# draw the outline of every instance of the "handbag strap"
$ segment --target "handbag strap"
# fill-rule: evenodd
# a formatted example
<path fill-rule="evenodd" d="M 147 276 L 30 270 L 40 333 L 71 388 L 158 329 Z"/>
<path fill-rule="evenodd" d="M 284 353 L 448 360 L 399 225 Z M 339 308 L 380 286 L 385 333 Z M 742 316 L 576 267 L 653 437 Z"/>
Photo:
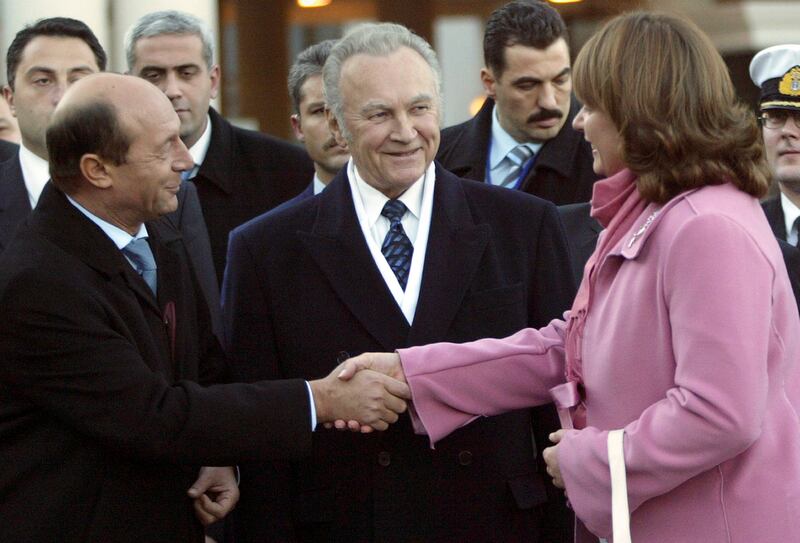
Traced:
<path fill-rule="evenodd" d="M 626 473 L 623 443 L 624 429 L 609 431 L 607 443 L 611 481 L 612 523 L 613 543 L 631 543 L 630 524 L 630 518 L 627 491 Z"/>

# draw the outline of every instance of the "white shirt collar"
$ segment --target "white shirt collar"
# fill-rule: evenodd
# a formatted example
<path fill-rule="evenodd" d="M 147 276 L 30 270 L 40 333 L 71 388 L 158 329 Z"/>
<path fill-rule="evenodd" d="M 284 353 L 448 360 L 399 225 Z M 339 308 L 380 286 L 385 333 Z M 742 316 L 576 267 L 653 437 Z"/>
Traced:
<path fill-rule="evenodd" d="M 203 133 L 194 145 L 189 148 L 189 152 L 193 159 L 196 167 L 202 165 L 210 146 L 212 129 L 210 117 L 207 114 L 206 127 Z"/>
<path fill-rule="evenodd" d="M 360 177 L 351 158 L 347 165 L 347 174 L 356 215 L 366 243 L 380 274 L 394 299 L 409 324 L 413 322 L 419 296 L 431 221 L 436 178 L 434 163 L 430 164 L 424 175 L 409 188 L 399 199 L 405 203 L 409 210 L 402 219 L 403 227 L 414 247 L 406 289 L 402 289 L 381 251 L 381 245 L 389 227 L 388 219 L 378 220 L 380 212 L 388 198 L 378 191 L 365 183 Z M 371 207 L 368 214 L 366 207 Z"/>
<path fill-rule="evenodd" d="M 326 188 L 326 184 L 322 182 L 322 181 L 315 172 L 313 182 L 313 192 L 315 196 L 320 193 Z"/>
<path fill-rule="evenodd" d="M 28 149 L 22 144 L 20 144 L 19 153 L 19 158 L 24 182 L 28 195 L 31 208 L 35 207 L 43 189 L 50 177 L 48 161 L 43 159 Z"/>
<path fill-rule="evenodd" d="M 368 227 L 372 228 L 381 216 L 382 210 L 389 198 L 381 192 L 367 183 L 361 176 L 357 167 L 353 165 L 354 176 L 367 218 L 368 222 Z M 426 173 L 411 185 L 402 195 L 396 198 L 405 204 L 409 212 L 419 219 L 422 205 L 423 189 L 426 175 L 430 169 L 434 167 L 432 162 Z M 414 240 L 408 231 L 407 233 L 413 244 Z"/>
<path fill-rule="evenodd" d="M 492 119 L 492 139 L 489 166 L 493 171 L 508 154 L 513 149 L 521 143 L 511 136 L 501 125 L 498 118 L 496 103 L 493 108 Z M 525 142 L 524 145 L 530 149 L 535 155 L 543 145 L 541 143 Z"/>
<path fill-rule="evenodd" d="M 135 239 L 148 238 L 148 232 L 145 225 L 142 223 L 136 235 L 132 236 L 127 232 L 97 216 L 89 211 L 68 195 L 65 195 L 70 203 L 74 206 L 90 220 L 98 226 L 115 244 L 121 250 Z"/>
<path fill-rule="evenodd" d="M 797 244 L 798 238 L 798 233 L 792 231 L 795 221 L 800 214 L 800 209 L 781 191 L 781 204 L 784 214 L 787 237 L 787 241 L 793 245 Z"/>

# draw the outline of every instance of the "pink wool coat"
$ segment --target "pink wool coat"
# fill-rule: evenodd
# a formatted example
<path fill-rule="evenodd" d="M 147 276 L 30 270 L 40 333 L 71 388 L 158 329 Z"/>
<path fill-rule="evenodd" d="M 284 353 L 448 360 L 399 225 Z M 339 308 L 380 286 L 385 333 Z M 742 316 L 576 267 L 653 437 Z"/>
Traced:
<path fill-rule="evenodd" d="M 800 321 L 780 251 L 756 200 L 727 183 L 684 193 L 667 203 L 643 235 L 632 235 L 657 207 L 649 204 L 633 228 L 599 265 L 582 344 L 587 427 L 567 433 L 557 451 L 571 506 L 586 528 L 603 538 L 611 537 L 610 482 L 606 444 L 607 430 L 623 428 L 633 542 L 774 543 L 800 542 Z M 551 401 L 548 389 L 564 382 L 564 321 L 554 321 L 543 330 L 525 329 L 503 340 L 488 339 L 462 345 L 438 344 L 399 351 L 413 395 L 412 414 L 418 429 L 429 433 L 432 443 L 476 418 Z"/>

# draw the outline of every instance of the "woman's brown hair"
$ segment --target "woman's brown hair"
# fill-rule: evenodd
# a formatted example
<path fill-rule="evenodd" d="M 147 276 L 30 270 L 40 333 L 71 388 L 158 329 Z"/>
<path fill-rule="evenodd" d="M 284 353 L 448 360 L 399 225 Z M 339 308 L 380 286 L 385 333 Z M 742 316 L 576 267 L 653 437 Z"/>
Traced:
<path fill-rule="evenodd" d="M 621 156 L 625 164 L 638 175 L 638 189 L 646 200 L 663 203 L 685 190 L 730 181 L 741 190 L 756 197 L 766 194 L 769 176 L 755 116 L 737 99 L 726 65 L 708 38 L 692 23 L 676 16 L 635 11 L 612 19 L 584 45 L 576 60 L 574 68 L 574 89 L 579 99 L 590 108 L 596 108 L 608 114 L 618 128 L 622 138 Z"/>

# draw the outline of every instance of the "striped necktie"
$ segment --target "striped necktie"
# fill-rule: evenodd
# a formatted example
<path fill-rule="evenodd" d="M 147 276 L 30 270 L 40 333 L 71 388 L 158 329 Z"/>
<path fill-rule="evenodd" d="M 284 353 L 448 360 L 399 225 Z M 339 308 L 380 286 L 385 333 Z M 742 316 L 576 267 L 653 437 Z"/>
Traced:
<path fill-rule="evenodd" d="M 405 290 L 408 278 L 413 251 L 413 246 L 402 226 L 401 220 L 407 210 L 405 204 L 398 200 L 388 200 L 380 213 L 390 221 L 390 227 L 382 244 L 381 251 L 390 267 L 396 276 L 401 287 Z"/>
<path fill-rule="evenodd" d="M 500 184 L 499 186 L 510 188 L 514 188 L 515 187 L 521 171 L 525 164 L 533 154 L 532 150 L 527 145 L 521 144 L 515 147 L 507 154 L 505 158 L 511 165 L 509 172 Z"/>

